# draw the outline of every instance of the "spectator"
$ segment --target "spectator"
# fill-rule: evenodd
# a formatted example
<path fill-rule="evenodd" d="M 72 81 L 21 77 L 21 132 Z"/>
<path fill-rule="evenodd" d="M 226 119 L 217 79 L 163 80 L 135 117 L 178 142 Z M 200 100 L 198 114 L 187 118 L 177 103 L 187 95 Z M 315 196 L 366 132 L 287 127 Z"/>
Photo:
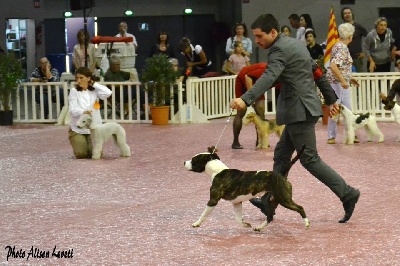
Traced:
<path fill-rule="evenodd" d="M 114 81 L 118 82 L 131 81 L 135 80 L 134 74 L 130 72 L 126 72 L 121 70 L 120 65 L 120 59 L 116 56 L 110 56 L 110 67 L 106 73 L 105 72 L 104 81 Z M 128 115 L 130 106 L 129 107 L 128 88 L 129 87 L 125 86 L 123 88 L 123 100 L 124 116 Z M 144 90 L 140 89 L 140 108 L 143 112 L 143 106 L 145 102 L 145 95 Z M 118 102 L 120 99 L 120 91 L 119 87 L 115 87 L 115 98 Z M 132 99 L 137 99 L 136 91 L 136 87 L 132 86 L 131 91 Z"/>
<path fill-rule="evenodd" d="M 39 60 L 40 66 L 36 67 L 31 74 L 31 82 L 59 82 L 59 73 L 57 69 L 52 67 L 47 57 L 43 57 Z M 48 94 L 48 90 L 43 90 L 43 94 L 44 112 L 45 119 L 48 119 L 49 113 Z M 62 108 L 64 105 L 64 97 L 63 90 L 61 87 L 59 90 L 60 107 Z M 56 103 L 57 101 L 56 93 L 55 88 L 52 88 L 50 97 L 51 97 L 52 102 Z M 35 99 L 36 103 L 40 105 L 40 90 L 36 90 Z"/>
<path fill-rule="evenodd" d="M 92 143 L 90 133 L 90 129 L 77 128 L 77 122 L 82 114 L 91 114 L 94 124 L 101 124 L 102 122 L 99 107 L 98 99 L 104 100 L 109 97 L 112 93 L 107 87 L 96 82 L 95 83 L 96 78 L 88 67 L 80 67 L 75 71 L 76 81 L 76 87 L 71 89 L 69 96 L 69 110 L 71 118 L 69 133 L 69 140 L 74 154 L 77 159 L 92 158 Z"/>
<path fill-rule="evenodd" d="M 358 83 L 353 79 L 351 79 L 352 67 L 352 59 L 347 46 L 352 40 L 352 35 L 354 32 L 354 26 L 349 23 L 344 23 L 338 26 L 338 30 L 340 39 L 332 48 L 331 54 L 330 67 L 327 73 L 327 78 L 338 97 L 337 103 L 346 106 L 350 110 L 352 110 L 351 105 L 351 92 L 349 88 L 350 82 L 358 87 Z M 328 124 L 328 144 L 336 144 L 335 140 L 337 133 L 337 122 L 329 117 Z M 359 143 L 357 136 L 353 143 Z"/>
<path fill-rule="evenodd" d="M 94 72 L 96 68 L 96 61 L 95 54 L 96 50 L 94 45 L 91 43 L 89 43 L 90 39 L 90 34 L 86 30 L 86 37 L 84 29 L 82 29 L 78 31 L 77 35 L 77 39 L 78 43 L 74 46 L 73 55 L 73 64 L 75 69 L 78 69 L 80 67 L 87 66 L 94 74 Z M 86 45 L 87 51 L 86 50 L 87 59 L 87 65 L 85 65 L 85 47 Z"/>
<path fill-rule="evenodd" d="M 138 47 L 138 45 L 137 40 L 133 34 L 126 32 L 128 31 L 128 27 L 126 22 L 121 22 L 119 25 L 119 29 L 118 27 L 119 33 L 114 37 L 132 37 L 133 39 L 133 44 L 135 48 L 135 51 Z"/>
<path fill-rule="evenodd" d="M 296 28 L 296 39 L 301 40 L 302 36 L 304 36 L 305 30 L 305 28 L 300 25 L 300 17 L 296 14 L 291 14 L 288 19 L 289 19 L 290 24 L 295 30 Z"/>
<path fill-rule="evenodd" d="M 301 40 L 305 42 L 306 42 L 305 37 L 306 33 L 309 31 L 314 31 L 315 34 L 315 32 L 312 21 L 311 16 L 308 14 L 302 14 L 300 17 L 300 24 L 302 28 L 303 26 L 305 30 L 303 35 L 301 36 Z"/>
<path fill-rule="evenodd" d="M 344 22 L 350 23 L 354 26 L 355 30 L 351 43 L 348 44 L 348 48 L 351 56 L 353 60 L 353 65 L 357 72 L 363 72 L 363 61 L 365 57 L 365 53 L 363 51 L 362 42 L 362 38 L 367 36 L 368 32 L 362 25 L 354 21 L 355 16 L 352 9 L 349 7 L 344 7 L 341 12 L 341 16 Z"/>
<path fill-rule="evenodd" d="M 183 37 L 180 42 L 180 51 L 184 56 L 186 60 L 186 71 L 190 75 L 199 77 L 205 75 L 209 70 L 210 64 L 211 66 L 211 61 L 207 57 L 205 53 L 200 45 L 192 46 L 190 39 Z"/>
<path fill-rule="evenodd" d="M 359 190 L 349 186 L 341 176 L 324 162 L 318 154 L 315 130 L 315 125 L 322 114 L 320 100 L 315 90 L 312 70 L 315 65 L 311 58 L 307 49 L 298 41 L 292 38 L 288 38 L 279 33 L 280 28 L 277 20 L 272 14 L 266 14 L 258 17 L 252 25 L 252 30 L 256 42 L 262 49 L 269 49 L 267 60 L 268 66 L 265 71 L 253 86 L 239 98 L 232 100 L 230 104 L 231 108 L 240 110 L 251 105 L 262 95 L 278 81 L 282 84 L 277 106 L 276 121 L 279 126 L 285 124 L 285 128 L 274 150 L 274 160 L 273 171 L 287 178 L 291 163 L 291 157 L 295 151 L 300 152 L 304 147 L 304 151 L 299 158 L 302 166 L 321 182 L 331 189 L 342 202 L 345 214 L 339 223 L 345 223 L 350 219 L 360 196 Z M 315 82 L 323 93 L 326 103 L 329 107 L 332 115 L 337 113 L 338 107 L 336 103 L 336 95 L 322 73 Z M 266 193 L 260 200 L 254 199 L 250 202 L 272 217 L 271 206 L 277 204 L 270 193 Z"/>
<path fill-rule="evenodd" d="M 248 38 L 248 33 L 246 25 L 244 22 L 238 22 L 233 26 L 232 33 L 232 37 L 228 38 L 226 44 L 226 53 L 228 57 L 232 54 L 234 53 L 234 43 L 238 41 L 242 43 L 243 49 L 243 54 L 249 57 L 251 56 L 252 52 L 252 42 L 250 38 Z"/>
<path fill-rule="evenodd" d="M 391 72 L 391 63 L 394 59 L 395 52 L 396 48 L 394 45 L 394 41 L 392 31 L 388 28 L 387 21 L 386 17 L 381 17 L 376 20 L 375 25 L 375 29 L 373 29 L 368 33 L 364 43 L 364 50 L 368 60 L 367 64 L 367 68 L 369 72 Z"/>
<path fill-rule="evenodd" d="M 175 58 L 175 53 L 173 48 L 169 42 L 169 37 L 167 33 L 163 31 L 158 34 L 158 35 L 156 44 L 153 45 L 151 49 L 150 56 L 151 57 L 156 54 L 165 54 L 170 58 Z"/>
<path fill-rule="evenodd" d="M 240 72 L 243 67 L 250 65 L 250 60 L 248 56 L 244 53 L 243 47 L 241 42 L 237 41 L 234 45 L 234 53 L 230 56 L 228 60 L 226 69 L 228 73 L 235 75 L 236 75 Z"/>
<path fill-rule="evenodd" d="M 290 28 L 286 25 L 283 25 L 281 28 L 281 33 L 285 34 L 286 36 L 291 37 L 291 32 Z"/>
<path fill-rule="evenodd" d="M 314 31 L 311 30 L 306 32 L 306 36 L 307 48 L 310 53 L 311 56 L 318 65 L 322 68 L 324 67 L 324 53 L 322 47 L 318 44 L 317 44 L 315 40 L 316 36 Z"/>
<path fill-rule="evenodd" d="M 237 76 L 235 82 L 235 97 L 241 97 L 247 90 L 251 88 L 254 82 L 260 77 L 267 67 L 267 63 L 258 63 L 242 68 L 242 69 Z M 233 122 L 233 142 L 231 146 L 232 149 L 243 149 L 243 146 L 240 144 L 239 139 L 240 132 L 242 128 L 242 120 L 246 113 L 247 107 L 244 108 L 239 110 L 238 109 Z M 265 98 L 263 94 L 252 105 L 257 115 L 264 119 L 265 117 Z"/>

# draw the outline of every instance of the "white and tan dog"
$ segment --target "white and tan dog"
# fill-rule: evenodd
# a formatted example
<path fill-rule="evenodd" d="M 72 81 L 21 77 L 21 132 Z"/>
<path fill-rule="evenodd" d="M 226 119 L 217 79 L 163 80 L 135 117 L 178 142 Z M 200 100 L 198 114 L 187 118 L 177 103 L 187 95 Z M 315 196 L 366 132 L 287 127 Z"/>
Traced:
<path fill-rule="evenodd" d="M 278 137 L 280 137 L 281 136 L 284 129 L 284 125 L 280 126 L 276 124 L 276 119 L 266 120 L 261 119 L 258 115 L 253 112 L 250 112 L 244 117 L 243 122 L 246 126 L 247 125 L 252 122 L 254 123 L 256 128 L 257 132 L 258 143 L 256 148 L 259 149 L 267 149 L 270 147 L 269 142 L 269 135 L 273 134 L 275 132 Z"/>
<path fill-rule="evenodd" d="M 304 220 L 306 229 L 310 226 L 309 221 L 302 206 L 295 203 L 292 198 L 292 185 L 286 178 L 272 171 L 242 171 L 235 169 L 230 169 L 221 161 L 215 151 L 214 147 L 209 147 L 207 153 L 201 153 L 196 155 L 190 160 L 184 162 L 184 165 L 187 170 L 199 173 L 205 172 L 211 179 L 210 198 L 205 209 L 198 220 L 191 226 L 198 227 L 202 224 L 218 203 L 222 199 L 232 202 L 235 213 L 235 220 L 241 225 L 245 227 L 251 227 L 251 225 L 243 220 L 242 213 L 242 202 L 261 196 L 268 192 L 272 193 L 273 199 L 268 203 L 267 220 L 252 230 L 260 231 L 272 221 L 276 209 L 279 204 L 288 209 L 298 212 Z M 300 155 L 297 155 L 292 161 L 292 165 L 298 159 Z M 304 150 L 304 146 L 300 153 Z"/>
<path fill-rule="evenodd" d="M 340 114 L 342 114 L 344 119 L 345 135 L 344 144 L 354 144 L 355 135 L 355 131 L 363 126 L 368 136 L 367 141 L 372 143 L 374 136 L 378 136 L 378 143 L 382 143 L 384 140 L 384 136 L 377 126 L 376 117 L 368 113 L 364 114 L 355 114 L 346 107 L 344 105 L 340 105 Z M 335 119 L 337 115 L 332 118 Z"/>
<path fill-rule="evenodd" d="M 115 143 L 119 148 L 121 157 L 130 157 L 131 153 L 130 147 L 126 144 L 126 134 L 124 128 L 120 125 L 114 122 L 109 122 L 102 124 L 98 125 L 92 124 L 92 119 L 91 115 L 87 114 L 83 114 L 80 118 L 77 123 L 77 128 L 89 128 L 90 130 L 92 142 L 93 142 L 92 159 L 100 159 L 103 146 L 112 136 Z"/>
<path fill-rule="evenodd" d="M 400 125 L 400 108 L 399 104 L 396 103 L 396 101 L 392 101 L 388 102 L 385 104 L 387 96 L 381 92 L 380 97 L 385 105 L 384 108 L 386 110 L 390 110 L 393 116 L 396 123 Z M 399 138 L 397 140 L 399 143 L 400 139 L 400 135 Z"/>

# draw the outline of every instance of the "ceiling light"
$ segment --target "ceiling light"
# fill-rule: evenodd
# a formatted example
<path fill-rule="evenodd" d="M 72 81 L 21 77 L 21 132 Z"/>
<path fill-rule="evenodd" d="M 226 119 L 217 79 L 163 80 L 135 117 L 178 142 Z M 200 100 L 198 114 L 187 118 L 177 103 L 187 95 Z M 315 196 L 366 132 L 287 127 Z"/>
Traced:
<path fill-rule="evenodd" d="M 71 11 L 67 11 L 65 12 L 64 13 L 64 17 L 67 18 L 72 17 L 72 12 Z"/>
<path fill-rule="evenodd" d="M 128 16 L 132 16 L 133 15 L 133 11 L 131 9 L 127 9 L 125 12 L 125 15 Z"/>
<path fill-rule="evenodd" d="M 192 14 L 193 10 L 189 7 L 188 7 L 184 9 L 184 13 L 187 14 Z"/>

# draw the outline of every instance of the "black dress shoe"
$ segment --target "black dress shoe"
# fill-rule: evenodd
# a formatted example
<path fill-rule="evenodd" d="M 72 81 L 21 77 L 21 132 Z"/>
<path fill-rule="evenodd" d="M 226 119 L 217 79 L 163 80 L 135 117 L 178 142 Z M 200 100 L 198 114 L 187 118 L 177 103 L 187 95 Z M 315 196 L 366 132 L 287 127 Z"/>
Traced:
<path fill-rule="evenodd" d="M 232 149 L 243 149 L 243 146 L 238 143 L 233 143 L 235 144 L 232 144 L 231 148 L 232 146 Z"/>
<path fill-rule="evenodd" d="M 267 207 L 268 202 L 264 200 L 261 199 L 263 198 L 254 198 L 249 200 L 251 204 L 252 203 L 255 206 L 260 209 L 263 214 L 267 216 L 267 212 L 268 206 Z"/>
<path fill-rule="evenodd" d="M 357 203 L 360 196 L 360 192 L 361 191 L 357 190 L 356 191 L 357 194 L 352 198 L 344 202 L 343 203 L 343 207 L 345 211 L 345 213 L 344 217 L 340 220 L 339 219 L 339 223 L 346 223 L 351 217 L 355 208 L 356 203 Z"/>

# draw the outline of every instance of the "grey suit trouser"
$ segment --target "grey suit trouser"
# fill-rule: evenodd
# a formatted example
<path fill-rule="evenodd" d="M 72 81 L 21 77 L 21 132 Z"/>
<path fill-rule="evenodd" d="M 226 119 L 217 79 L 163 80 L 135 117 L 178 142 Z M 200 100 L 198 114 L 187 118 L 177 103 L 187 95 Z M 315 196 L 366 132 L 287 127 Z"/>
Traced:
<path fill-rule="evenodd" d="M 274 163 L 273 170 L 285 176 L 287 176 L 290 166 L 292 156 L 295 150 L 299 152 L 304 144 L 306 148 L 300 157 L 300 161 L 303 166 L 307 170 L 320 181 L 332 190 L 342 202 L 354 197 L 356 192 L 354 188 L 346 184 L 345 180 L 319 157 L 316 146 L 316 142 L 315 125 L 319 118 L 320 117 L 312 117 L 309 113 L 306 121 L 297 122 L 286 125 L 281 137 L 275 148 L 274 155 Z"/>

